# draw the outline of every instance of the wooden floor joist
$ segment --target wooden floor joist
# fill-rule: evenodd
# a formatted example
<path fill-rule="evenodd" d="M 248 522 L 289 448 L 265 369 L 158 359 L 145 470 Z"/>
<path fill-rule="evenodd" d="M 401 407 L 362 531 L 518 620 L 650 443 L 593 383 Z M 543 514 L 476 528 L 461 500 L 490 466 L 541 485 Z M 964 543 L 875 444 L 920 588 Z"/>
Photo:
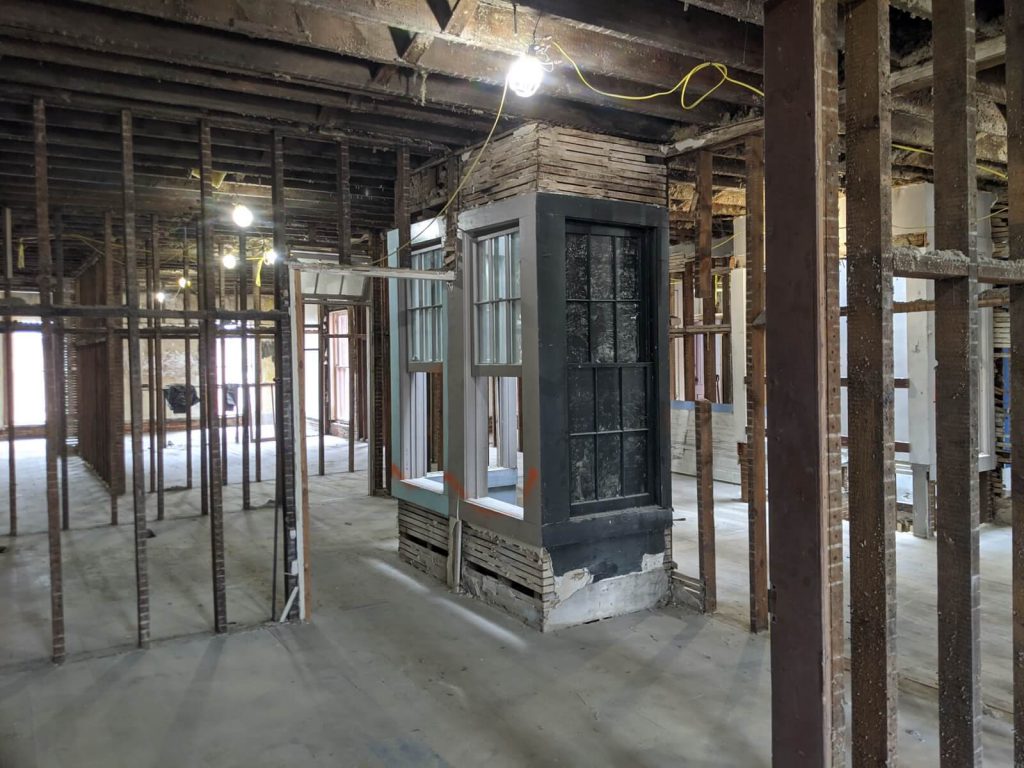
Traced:
<path fill-rule="evenodd" d="M 938 567 L 938 673 L 941 765 L 945 768 L 981 765 L 979 513 L 977 439 L 979 383 L 976 355 L 978 345 L 976 272 L 967 276 L 935 280 L 936 360 L 936 454 L 938 493 L 936 532 Z M 944 85 L 934 91 L 934 109 L 944 118 L 935 125 L 935 248 L 959 251 L 976 265 L 975 86 L 975 20 L 973 0 L 949 0 L 935 5 L 933 24 L 934 49 L 944 53 L 935 60 L 935 79 Z"/>
<path fill-rule="evenodd" d="M 858 426 L 849 428 L 849 488 L 851 680 L 853 765 L 866 767 L 895 764 L 897 735 L 896 600 L 893 336 L 893 293 L 891 187 L 891 125 L 889 83 L 889 0 L 867 0 L 851 8 L 846 21 L 846 77 L 861 86 L 847 89 L 846 122 L 848 365 L 848 410 L 856 416 Z"/>
<path fill-rule="evenodd" d="M 832 172 L 826 159 L 835 143 L 830 122 L 836 109 L 834 57 L 836 46 L 828 5 L 815 0 L 780 0 L 765 6 L 766 166 L 766 301 L 774 317 L 767 328 L 768 483 L 770 531 L 770 577 L 773 589 L 771 661 L 772 673 L 772 753 L 774 766 L 827 766 L 833 764 L 834 735 L 841 727 L 834 714 L 835 658 L 830 553 L 832 525 L 829 503 L 827 354 L 828 330 L 825 308 L 828 249 L 835 247 L 826 222 L 833 214 L 827 201 Z"/>
<path fill-rule="evenodd" d="M 1008 159 L 1009 256 L 1012 261 L 1024 264 L 1024 7 L 1019 3 L 1009 2 L 1005 8 Z M 1024 419 L 1018 417 L 1011 420 L 1012 568 L 1013 626 L 1014 755 L 1015 765 L 1024 765 Z M 1009 387 L 1011 402 L 1024 403 L 1024 285 L 1010 287 L 1011 358 Z"/>

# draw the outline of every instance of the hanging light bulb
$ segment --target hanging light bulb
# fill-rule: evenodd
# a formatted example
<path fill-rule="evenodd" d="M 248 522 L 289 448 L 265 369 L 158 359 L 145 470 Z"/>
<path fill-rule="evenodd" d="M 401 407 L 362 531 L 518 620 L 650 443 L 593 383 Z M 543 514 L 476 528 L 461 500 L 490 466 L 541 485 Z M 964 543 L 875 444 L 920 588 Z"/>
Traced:
<path fill-rule="evenodd" d="M 532 45 L 530 51 L 522 55 L 512 63 L 507 76 L 508 87 L 519 97 L 528 98 L 535 94 L 541 85 L 545 69 L 544 64 L 533 54 L 534 50 Z"/>
<path fill-rule="evenodd" d="M 166 299 L 166 295 L 164 291 L 159 291 L 155 293 L 154 298 L 158 303 L 163 304 Z"/>
<path fill-rule="evenodd" d="M 178 278 L 177 283 L 180 289 L 184 289 L 188 286 L 189 282 L 184 275 Z"/>
<path fill-rule="evenodd" d="M 237 266 L 238 262 L 238 257 L 233 253 L 229 252 L 224 254 L 222 258 L 222 262 L 223 266 L 227 269 L 233 269 Z"/>
<path fill-rule="evenodd" d="M 246 206 L 242 204 L 238 204 L 234 206 L 232 213 L 232 218 L 235 224 L 241 228 L 247 228 L 253 223 L 254 217 L 252 211 Z"/>
<path fill-rule="evenodd" d="M 263 258 L 264 264 L 269 266 L 274 264 L 277 260 L 278 256 L 275 250 L 271 249 L 264 253 Z"/>

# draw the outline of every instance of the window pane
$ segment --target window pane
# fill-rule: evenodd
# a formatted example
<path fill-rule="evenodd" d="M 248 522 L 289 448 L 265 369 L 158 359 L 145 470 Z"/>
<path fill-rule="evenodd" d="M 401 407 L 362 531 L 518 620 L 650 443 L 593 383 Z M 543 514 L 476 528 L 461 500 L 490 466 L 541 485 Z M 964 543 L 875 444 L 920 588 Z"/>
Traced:
<path fill-rule="evenodd" d="M 619 372 L 618 368 L 602 368 L 593 370 L 596 378 L 595 389 L 597 420 L 597 432 L 620 430 L 620 409 Z"/>
<path fill-rule="evenodd" d="M 510 235 L 510 255 L 511 275 L 510 296 L 514 298 L 521 298 L 520 270 L 519 233 L 515 232 Z"/>
<path fill-rule="evenodd" d="M 621 369 L 622 379 L 622 416 L 624 429 L 643 429 L 647 427 L 647 399 L 646 386 L 647 374 L 643 368 L 633 367 L 626 367 Z"/>
<path fill-rule="evenodd" d="M 494 306 L 494 333 L 493 362 L 501 364 L 510 362 L 509 347 L 510 343 L 509 332 L 509 302 L 499 301 Z"/>
<path fill-rule="evenodd" d="M 617 306 L 618 320 L 618 362 L 637 362 L 640 358 L 639 304 L 634 302 L 618 302 Z"/>
<path fill-rule="evenodd" d="M 567 307 L 567 358 L 570 363 L 581 363 L 589 360 L 589 305 L 584 302 L 568 302 Z"/>
<path fill-rule="evenodd" d="M 612 238 L 608 236 L 591 236 L 590 241 L 590 299 L 614 299 L 614 282 L 613 275 L 614 271 L 612 242 Z"/>
<path fill-rule="evenodd" d="M 611 433 L 597 435 L 597 498 L 602 499 L 618 497 L 622 495 L 621 461 L 621 433 Z"/>
<path fill-rule="evenodd" d="M 614 303 L 608 302 L 590 304 L 591 322 L 590 328 L 591 334 L 591 354 L 590 361 L 597 363 L 607 363 L 615 361 Z"/>
<path fill-rule="evenodd" d="M 648 473 L 647 432 L 623 433 L 623 467 L 624 471 L 623 484 L 623 495 L 633 495 L 648 492 Z"/>
<path fill-rule="evenodd" d="M 570 454 L 572 478 L 571 483 L 571 502 L 573 503 L 595 499 L 595 483 L 594 440 L 593 436 L 571 437 L 570 444 Z"/>
<path fill-rule="evenodd" d="M 631 237 L 616 238 L 618 254 L 618 275 L 617 298 L 622 299 L 639 299 L 639 269 L 638 246 L 637 238 Z"/>
<path fill-rule="evenodd" d="M 477 274 L 477 290 L 476 301 L 486 301 L 492 298 L 491 288 L 492 286 L 492 240 L 481 240 L 478 247 Z"/>
<path fill-rule="evenodd" d="M 568 371 L 569 427 L 570 433 L 595 432 L 594 407 L 594 393 L 593 370 L 588 368 L 573 368 Z"/>
<path fill-rule="evenodd" d="M 482 364 L 490 364 L 494 362 L 492 345 L 493 333 L 493 305 L 486 303 L 477 306 L 477 363 Z"/>
<path fill-rule="evenodd" d="M 584 300 L 588 298 L 588 270 L 587 266 L 588 252 L 588 239 L 586 235 L 578 234 L 566 234 L 566 289 L 567 299 L 580 299 Z"/>
<path fill-rule="evenodd" d="M 522 331 L 521 300 L 515 300 L 512 304 L 512 308 L 513 316 L 512 363 L 518 364 L 522 362 Z"/>

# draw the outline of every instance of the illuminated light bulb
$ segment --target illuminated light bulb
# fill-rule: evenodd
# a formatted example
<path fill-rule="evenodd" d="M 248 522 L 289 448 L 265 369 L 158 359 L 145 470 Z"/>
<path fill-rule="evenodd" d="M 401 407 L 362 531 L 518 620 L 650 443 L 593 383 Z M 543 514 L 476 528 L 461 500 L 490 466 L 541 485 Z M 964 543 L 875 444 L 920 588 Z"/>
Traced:
<path fill-rule="evenodd" d="M 271 249 L 264 254 L 263 259 L 264 264 L 269 265 L 273 265 L 277 260 L 278 256 L 275 250 Z"/>
<path fill-rule="evenodd" d="M 166 299 L 166 295 L 164 291 L 159 291 L 155 293 L 154 297 L 157 302 L 163 304 Z"/>
<path fill-rule="evenodd" d="M 180 276 L 177 282 L 179 288 L 183 289 L 187 287 L 189 282 L 184 276 Z"/>
<path fill-rule="evenodd" d="M 234 206 L 232 213 L 232 218 L 235 224 L 241 228 L 247 228 L 253 223 L 254 217 L 252 212 L 247 206 L 240 204 Z"/>
<path fill-rule="evenodd" d="M 238 262 L 238 258 L 235 254 L 231 253 L 225 253 L 222 258 L 223 266 L 227 269 L 233 269 L 237 266 Z"/>
<path fill-rule="evenodd" d="M 530 54 L 523 54 L 511 64 L 507 77 L 507 85 L 517 96 L 528 98 L 535 94 L 539 88 L 543 79 L 544 67 L 540 60 Z"/>

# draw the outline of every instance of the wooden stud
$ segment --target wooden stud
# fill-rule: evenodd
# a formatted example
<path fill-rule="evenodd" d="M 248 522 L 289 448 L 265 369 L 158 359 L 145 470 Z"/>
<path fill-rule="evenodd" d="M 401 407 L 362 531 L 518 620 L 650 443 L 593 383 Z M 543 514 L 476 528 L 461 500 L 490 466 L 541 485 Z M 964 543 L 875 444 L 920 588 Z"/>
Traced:
<path fill-rule="evenodd" d="M 696 343 L 694 335 L 688 333 L 683 339 L 684 367 L 684 399 L 689 402 L 695 401 L 696 369 L 695 371 Z M 683 328 L 685 329 L 693 324 L 694 318 L 694 267 L 692 263 L 685 266 L 682 281 Z"/>
<path fill-rule="evenodd" d="M 275 366 L 277 407 L 275 430 L 277 441 L 278 487 L 277 497 L 283 528 L 284 546 L 283 550 L 285 599 L 298 587 L 297 514 L 295 489 L 294 386 L 292 375 L 293 355 L 291 321 L 278 318 L 277 326 Z M 301 316 L 301 305 L 292 310 L 287 266 L 288 248 L 286 209 L 286 193 L 284 180 L 285 162 L 283 136 L 275 131 L 271 137 L 273 226 L 274 236 L 274 247 L 279 257 L 274 266 L 274 293 L 275 309 L 284 312 L 295 311 Z M 295 600 L 288 618 L 293 620 L 299 616 L 299 601 Z"/>
<path fill-rule="evenodd" d="M 219 416 L 216 400 L 217 384 L 217 351 L 214 339 L 216 332 L 215 321 L 209 314 L 201 323 L 201 341 L 205 337 L 205 355 L 200 364 L 200 373 L 206 383 L 207 396 L 205 400 L 208 458 L 210 505 L 210 524 L 213 590 L 214 629 L 217 633 L 227 631 L 225 568 L 225 548 L 221 475 L 221 445 L 217 435 Z M 201 227 L 202 231 L 203 270 L 199 277 L 204 297 L 204 309 L 211 311 L 216 308 L 216 264 L 213 255 L 215 210 L 213 202 L 212 168 L 212 144 L 210 124 L 204 120 L 199 125 L 200 152 Z"/>
<path fill-rule="evenodd" d="M 351 186 L 350 151 L 348 140 L 344 138 L 337 143 L 337 192 L 338 218 L 339 262 L 344 265 L 351 264 L 352 260 L 352 209 Z"/>
<path fill-rule="evenodd" d="M 891 100 L 889 92 L 889 0 L 868 0 L 850 8 L 846 22 L 846 70 L 848 81 L 860 84 L 847 90 L 846 135 L 848 314 L 848 412 L 856 414 L 857 426 L 849 430 L 849 492 L 852 754 L 854 766 L 895 765 L 897 712 L 894 401 L 892 308 L 893 298 L 891 188 Z"/>
<path fill-rule="evenodd" d="M 747 185 L 746 251 L 747 255 L 747 341 L 748 353 L 747 382 L 748 436 L 745 455 L 748 465 L 747 477 L 749 486 L 748 507 L 750 609 L 750 626 L 752 633 L 768 629 L 767 516 L 767 490 L 765 444 L 765 328 L 759 319 L 764 312 L 765 278 L 764 239 L 764 141 L 761 135 L 749 137 L 746 143 Z"/>
<path fill-rule="evenodd" d="M 1010 2 L 1005 5 L 1004 27 L 1006 38 L 1006 67 L 1008 155 L 1009 256 L 1011 260 L 1024 261 L 1024 7 L 1019 3 Z M 1016 765 L 1024 765 L 1024 418 L 1011 418 L 1012 568 L 1013 622 L 1014 758 Z M 1011 328 L 1010 403 L 1024 403 L 1024 285 L 1010 287 L 1010 318 Z"/>
<path fill-rule="evenodd" d="M 695 402 L 694 415 L 694 426 L 697 472 L 697 500 L 699 560 L 700 578 L 703 589 L 703 612 L 711 614 L 717 610 L 717 577 L 714 509 L 712 409 L 710 400 L 702 399 Z"/>
<path fill-rule="evenodd" d="M 938 588 L 939 700 L 940 762 L 943 767 L 981 765 L 979 514 L 977 427 L 979 401 L 977 358 L 978 337 L 976 283 L 976 190 L 975 21 L 973 0 L 949 0 L 935 5 L 933 23 L 934 48 L 943 54 L 935 59 L 935 80 L 944 86 L 934 90 L 934 110 L 943 117 L 935 124 L 935 249 L 956 250 L 967 256 L 972 268 L 969 277 L 935 281 L 936 361 L 936 454 L 938 493 L 936 527 Z"/>
<path fill-rule="evenodd" d="M 4 318 L 8 329 L 4 336 L 4 386 L 5 420 L 7 428 L 8 465 L 9 531 L 11 538 L 18 535 L 17 502 L 16 439 L 13 376 L 13 341 L 12 316 L 8 314 Z M 4 293 L 6 305 L 11 306 L 13 278 L 13 241 L 11 208 L 4 207 L 5 273 Z"/>
<path fill-rule="evenodd" d="M 348 445 L 348 471 L 352 474 L 355 470 L 356 410 L 356 380 L 355 351 L 357 346 L 356 323 L 357 311 L 352 307 L 345 309 L 347 316 L 347 336 L 346 343 L 348 362 Z"/>
<path fill-rule="evenodd" d="M 54 662 L 62 662 L 66 653 L 60 528 L 61 522 L 58 477 L 57 423 L 59 419 L 56 368 L 56 336 L 53 318 L 43 316 L 42 321 L 46 415 L 46 496 L 50 574 L 51 616 L 51 654 Z M 50 235 L 46 110 L 43 100 L 37 97 L 34 101 L 34 142 L 37 245 L 39 260 L 39 278 L 40 302 L 43 308 L 48 308 L 52 301 L 52 261 Z"/>
<path fill-rule="evenodd" d="M 212 396 L 208 388 L 208 379 L 204 372 L 208 357 L 207 346 L 209 342 L 208 336 L 203 330 L 203 324 L 200 320 L 199 337 L 197 343 L 200 410 L 200 475 L 201 497 L 201 516 L 209 515 L 210 501 L 209 438 L 208 418 L 209 404 Z M 197 288 L 197 303 L 200 309 L 207 310 L 205 283 L 207 279 L 206 250 L 204 243 L 207 238 L 206 228 L 201 215 L 197 222 L 196 236 L 197 250 L 196 282 Z"/>
<path fill-rule="evenodd" d="M 249 345 L 248 322 L 244 320 L 241 324 L 241 396 L 236 406 L 243 413 L 242 434 L 242 478 L 243 510 L 251 509 L 250 464 L 250 448 L 251 416 L 248 368 L 249 364 Z M 239 237 L 239 281 L 237 293 L 238 308 L 243 312 L 247 309 L 249 265 L 247 236 L 242 233 Z"/>
<path fill-rule="evenodd" d="M 191 392 L 193 386 L 192 367 L 192 347 L 190 335 L 186 335 L 184 339 L 184 352 L 185 358 L 184 365 L 186 388 L 186 410 L 185 414 L 186 444 L 186 489 L 193 489 L 192 434 L 193 421 L 192 416 L 193 411 Z M 182 289 L 183 307 L 186 313 L 189 309 L 191 288 L 187 228 L 183 234 L 182 244 L 183 276 L 185 284 Z M 186 319 L 184 323 L 185 327 L 190 329 L 190 320 Z"/>
<path fill-rule="evenodd" d="M 120 340 L 114 334 L 120 322 L 112 315 L 106 319 L 106 360 L 110 391 L 107 395 L 110 406 L 108 417 L 109 476 L 108 480 L 110 497 L 111 525 L 119 525 L 118 495 L 120 491 L 119 468 L 123 462 L 123 413 L 118 413 L 119 409 L 123 409 L 123 403 L 117 393 L 118 384 L 123 374 L 117 361 L 119 360 Z M 106 211 L 104 215 L 104 298 L 107 305 L 113 306 L 118 304 L 115 278 L 112 212 Z"/>
<path fill-rule="evenodd" d="M 702 300 L 702 321 L 705 327 L 715 325 L 716 314 L 712 248 L 713 236 L 713 223 L 712 212 L 713 200 L 712 183 L 713 157 L 711 151 L 703 150 L 698 153 L 697 200 L 697 247 L 696 256 L 698 275 L 696 290 L 696 296 Z M 714 334 L 702 333 L 704 397 L 711 402 L 717 402 L 717 365 L 716 340 Z"/>
<path fill-rule="evenodd" d="M 58 444 L 60 468 L 60 482 L 62 530 L 70 530 L 70 498 L 67 445 L 68 435 L 67 412 L 68 408 L 66 370 L 65 364 L 67 349 L 64 318 L 58 318 L 56 322 L 56 345 L 58 352 L 55 371 L 57 379 L 59 422 L 58 429 Z M 64 258 L 63 213 L 59 208 L 54 214 L 53 246 L 56 272 L 53 296 L 54 305 L 62 306 L 64 302 L 65 262 Z"/>
<path fill-rule="evenodd" d="M 150 634 L 149 591 L 147 560 L 147 547 L 145 479 L 143 459 L 141 368 L 141 347 L 138 317 L 129 313 L 127 321 L 129 366 L 132 463 L 133 515 L 137 589 L 137 639 L 139 647 L 148 647 Z M 134 159 L 132 114 L 125 109 L 121 114 L 123 178 L 124 269 L 128 306 L 136 309 L 139 305 L 139 285 L 136 248 Z"/>
<path fill-rule="evenodd" d="M 154 408 L 156 412 L 157 439 L 156 460 L 157 521 L 165 519 L 164 472 L 164 448 L 166 444 L 166 414 L 163 390 L 163 367 L 162 320 L 157 315 L 154 319 L 154 339 L 155 377 Z M 154 214 L 150 220 L 152 251 L 151 267 L 153 275 L 153 291 L 158 292 L 163 291 L 160 284 L 161 262 L 159 247 L 159 218 Z"/>
<path fill-rule="evenodd" d="M 326 334 L 325 330 L 326 316 L 323 304 L 317 304 L 317 376 L 318 398 L 317 404 L 318 420 L 318 474 L 321 476 L 325 475 L 325 441 L 327 426 L 327 384 L 326 375 L 327 369 L 325 363 L 327 355 Z M 301 361 L 304 363 L 305 352 Z M 305 392 L 304 388 L 299 390 Z"/>
<path fill-rule="evenodd" d="M 834 722 L 834 646 L 829 548 L 832 523 L 829 506 L 826 275 L 830 241 L 824 221 L 833 214 L 827 202 L 831 174 L 826 157 L 835 139 L 829 129 L 830 92 L 837 76 L 829 61 L 835 54 L 835 39 L 827 17 L 836 10 L 817 0 L 782 0 L 765 6 L 766 156 L 766 262 L 772 265 L 766 276 L 766 304 L 771 307 L 773 322 L 766 328 L 769 508 L 771 534 L 770 572 L 774 601 L 772 608 L 772 757 L 774 766 L 827 766 L 833 764 L 834 734 L 841 724 Z M 802 329 L 799 335 L 788 332 L 794 326 Z"/>
<path fill-rule="evenodd" d="M 410 167 L 409 146 L 404 144 L 396 151 L 395 214 L 398 242 L 398 263 L 400 267 L 411 268 L 412 239 L 409 203 Z"/>

